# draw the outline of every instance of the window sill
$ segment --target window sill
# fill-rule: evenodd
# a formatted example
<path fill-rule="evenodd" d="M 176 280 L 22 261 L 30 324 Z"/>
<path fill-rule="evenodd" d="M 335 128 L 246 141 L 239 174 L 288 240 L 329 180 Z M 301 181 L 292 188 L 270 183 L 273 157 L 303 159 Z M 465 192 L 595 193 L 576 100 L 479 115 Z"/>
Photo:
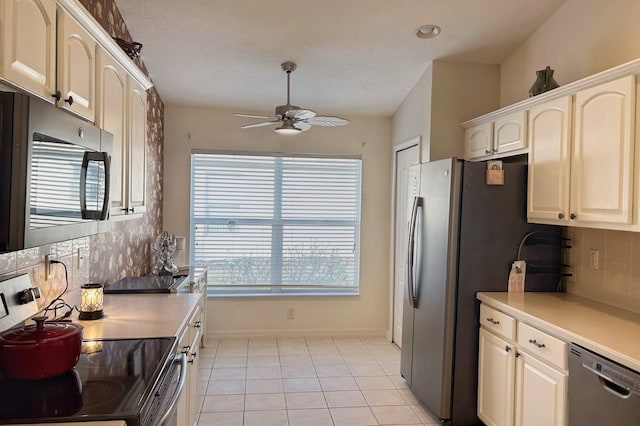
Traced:
<path fill-rule="evenodd" d="M 208 291 L 207 294 L 207 298 L 262 298 L 285 297 L 304 297 L 308 296 L 313 297 L 348 297 L 359 296 L 359 290 L 355 289 L 351 291 L 318 291 L 310 290 L 306 291 L 296 290 L 289 290 L 274 292 L 275 291 L 255 292 L 230 292 Z"/>

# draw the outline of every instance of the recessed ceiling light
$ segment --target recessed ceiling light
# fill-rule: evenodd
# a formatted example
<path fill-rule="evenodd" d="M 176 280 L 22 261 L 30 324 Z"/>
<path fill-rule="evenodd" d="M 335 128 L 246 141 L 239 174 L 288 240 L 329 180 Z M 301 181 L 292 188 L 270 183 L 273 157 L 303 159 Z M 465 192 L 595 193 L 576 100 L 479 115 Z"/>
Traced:
<path fill-rule="evenodd" d="M 436 25 L 423 25 L 416 30 L 416 33 L 417 37 L 422 38 L 433 38 L 439 35 L 441 31 L 440 27 Z"/>

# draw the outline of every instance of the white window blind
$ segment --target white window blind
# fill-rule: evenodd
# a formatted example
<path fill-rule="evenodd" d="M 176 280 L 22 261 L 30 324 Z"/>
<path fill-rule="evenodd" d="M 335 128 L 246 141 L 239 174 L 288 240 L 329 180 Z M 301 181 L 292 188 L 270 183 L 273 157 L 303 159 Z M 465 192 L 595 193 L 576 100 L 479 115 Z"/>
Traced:
<path fill-rule="evenodd" d="M 361 173 L 361 160 L 357 158 L 337 158 L 297 156 L 223 154 L 194 152 L 191 157 L 191 263 L 198 268 L 208 267 L 209 295 L 264 294 L 357 294 L 359 281 L 359 252 Z"/>

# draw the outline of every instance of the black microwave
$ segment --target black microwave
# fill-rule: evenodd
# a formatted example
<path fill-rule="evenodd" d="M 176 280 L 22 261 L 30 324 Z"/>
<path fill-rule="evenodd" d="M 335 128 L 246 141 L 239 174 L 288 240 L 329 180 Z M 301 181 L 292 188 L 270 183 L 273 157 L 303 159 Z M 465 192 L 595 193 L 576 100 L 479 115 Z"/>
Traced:
<path fill-rule="evenodd" d="M 10 92 L 0 92 L 0 253 L 28 248 L 103 232 L 109 229 L 109 210 L 110 154 L 113 142 L 112 135 L 40 99 L 23 94 Z"/>

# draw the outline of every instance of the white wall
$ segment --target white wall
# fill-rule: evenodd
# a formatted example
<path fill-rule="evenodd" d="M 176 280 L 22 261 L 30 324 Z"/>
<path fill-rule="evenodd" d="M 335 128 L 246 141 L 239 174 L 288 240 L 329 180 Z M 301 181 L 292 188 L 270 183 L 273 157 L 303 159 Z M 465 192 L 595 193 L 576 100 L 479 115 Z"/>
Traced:
<path fill-rule="evenodd" d="M 505 106 L 527 98 L 529 89 L 535 80 L 535 71 L 542 69 L 547 65 L 555 69 L 554 78 L 561 86 L 568 83 L 640 57 L 640 0 L 569 0 L 553 15 L 524 43 L 509 56 L 501 65 L 501 106 Z"/>
<path fill-rule="evenodd" d="M 240 129 L 241 125 L 252 121 L 232 116 L 228 110 L 167 106 L 165 110 L 164 193 L 164 228 L 170 232 L 189 237 L 189 209 L 190 153 L 192 149 L 262 152 L 360 154 L 363 160 L 362 181 L 360 296 L 340 297 L 285 297 L 221 298 L 208 299 L 208 333 L 212 335 L 254 335 L 313 334 L 364 333 L 382 335 L 386 329 L 388 317 L 388 287 L 390 175 L 391 155 L 391 120 L 387 118 L 365 117 L 348 117 L 352 124 L 337 128 L 315 127 L 305 133 L 293 136 L 278 135 L 269 128 Z M 296 320 L 286 320 L 286 308 L 296 308 Z"/>
<path fill-rule="evenodd" d="M 455 156 L 464 157 L 464 132 L 459 123 L 497 109 L 499 100 L 499 66 L 493 65 L 475 64 L 436 60 L 427 68 L 422 76 L 394 113 L 392 120 L 392 141 L 394 145 L 401 143 L 417 136 L 422 137 L 421 161 L 425 162 Z"/>
<path fill-rule="evenodd" d="M 568 83 L 640 57 L 640 0 L 568 0 L 547 22 L 501 64 L 501 107 L 526 98 L 529 88 L 535 79 L 535 71 L 549 65 L 555 70 L 555 78 L 560 85 Z M 634 233 L 591 229 L 569 228 L 568 233 L 572 239 L 571 262 L 575 276 L 568 286 L 569 292 L 640 313 L 640 234 Z M 600 267 L 597 271 L 589 268 L 589 249 L 600 250 Z"/>

